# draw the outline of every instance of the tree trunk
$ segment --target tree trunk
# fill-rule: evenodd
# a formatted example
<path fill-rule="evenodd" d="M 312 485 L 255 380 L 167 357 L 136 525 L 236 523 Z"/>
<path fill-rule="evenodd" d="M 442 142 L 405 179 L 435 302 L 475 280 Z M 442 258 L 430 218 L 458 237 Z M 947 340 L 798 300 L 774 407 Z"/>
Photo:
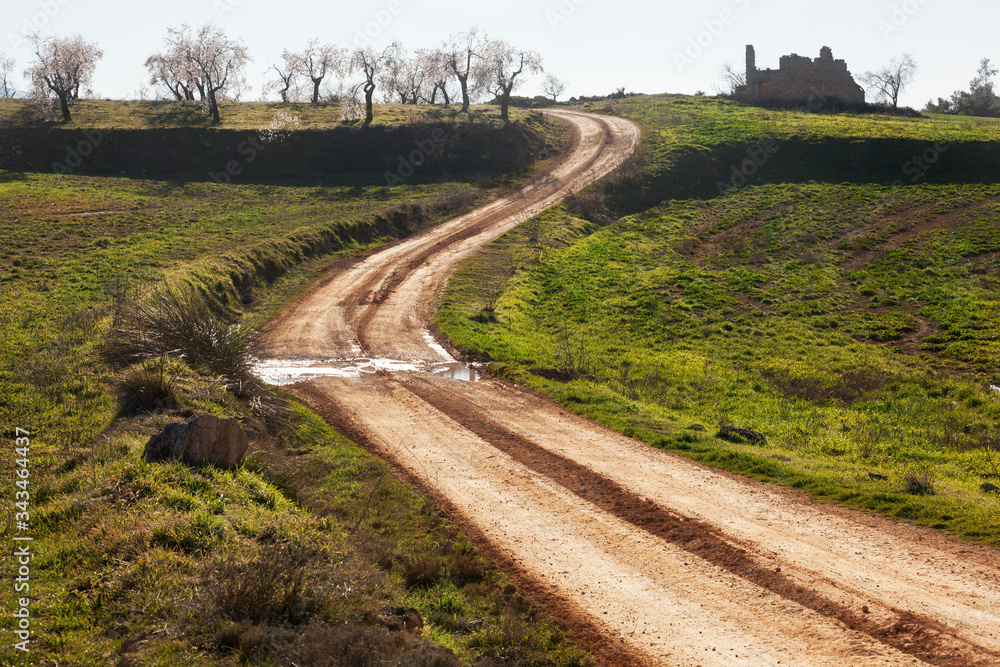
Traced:
<path fill-rule="evenodd" d="M 447 90 L 445 86 L 441 86 L 441 91 L 444 97 L 444 100 L 446 105 L 450 104 L 450 98 L 448 94 Z"/>
<path fill-rule="evenodd" d="M 209 89 L 209 98 L 210 108 L 213 119 L 213 124 L 220 124 L 221 119 L 218 102 L 216 96 L 216 91 Z"/>
<path fill-rule="evenodd" d="M 501 117 L 504 122 L 509 125 L 510 124 L 509 115 L 509 109 L 511 94 L 514 85 L 509 86 L 504 86 L 503 89 L 501 107 Z"/>
<path fill-rule="evenodd" d="M 312 99 L 312 104 L 319 104 L 319 97 L 320 87 L 323 77 L 318 78 L 310 77 L 312 80 L 314 85 L 314 89 Z"/>
<path fill-rule="evenodd" d="M 462 110 L 463 113 L 469 113 L 470 101 L 468 90 L 468 75 L 464 76 L 458 76 L 459 81 L 461 86 L 463 103 Z"/>
<path fill-rule="evenodd" d="M 64 121 L 70 121 L 71 117 L 69 99 L 69 91 L 62 93 L 58 94 L 60 105 L 61 111 Z"/>
<path fill-rule="evenodd" d="M 366 84 L 364 89 L 366 102 L 366 118 L 364 124 L 365 126 L 370 125 L 373 121 L 373 96 L 377 86 L 373 83 Z"/>

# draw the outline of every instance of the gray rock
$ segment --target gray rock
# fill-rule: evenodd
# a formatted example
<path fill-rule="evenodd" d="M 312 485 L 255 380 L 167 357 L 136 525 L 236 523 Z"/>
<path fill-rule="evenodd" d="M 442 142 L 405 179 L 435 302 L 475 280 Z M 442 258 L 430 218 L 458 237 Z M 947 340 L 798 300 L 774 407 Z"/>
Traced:
<path fill-rule="evenodd" d="M 719 436 L 726 439 L 741 441 L 745 441 L 751 444 L 767 444 L 767 438 L 763 434 L 751 429 L 724 425 L 719 427 Z"/>
<path fill-rule="evenodd" d="M 249 440 L 236 418 L 222 418 L 208 414 L 198 414 L 184 421 L 169 424 L 152 436 L 145 446 L 143 457 L 146 462 L 177 460 L 190 464 L 211 464 L 225 468 L 231 468 L 239 462 L 247 451 Z"/>
<path fill-rule="evenodd" d="M 873 480 L 888 480 L 889 478 L 887 475 L 873 471 L 870 471 L 866 474 Z"/>
<path fill-rule="evenodd" d="M 980 487 L 984 492 L 988 493 L 992 492 L 993 493 L 997 493 L 1000 489 L 998 486 L 988 482 L 984 482 Z"/>

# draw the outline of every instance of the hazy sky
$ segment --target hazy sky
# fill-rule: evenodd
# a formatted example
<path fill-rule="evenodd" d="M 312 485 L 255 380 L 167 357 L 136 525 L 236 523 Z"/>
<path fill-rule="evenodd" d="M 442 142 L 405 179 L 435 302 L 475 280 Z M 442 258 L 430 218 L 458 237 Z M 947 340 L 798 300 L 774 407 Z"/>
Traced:
<path fill-rule="evenodd" d="M 895 54 L 912 53 L 919 65 L 918 77 L 900 102 L 920 108 L 931 97 L 945 96 L 967 86 L 984 56 L 1000 62 L 996 33 L 1000 20 L 1000 2 L 961 0 L 847 0 L 816 2 L 808 0 L 703 0 L 699 2 L 607 0 L 508 0 L 487 2 L 447 0 L 368 0 L 316 2 L 297 0 L 160 0 L 153 2 L 114 0 L 4 0 L 0 8 L 0 51 L 16 58 L 18 75 L 33 57 L 22 35 L 36 30 L 44 34 L 80 34 L 99 43 L 105 54 L 96 72 L 95 91 L 102 97 L 130 98 L 148 78 L 142 62 L 161 47 L 167 28 L 187 22 L 194 26 L 211 22 L 245 41 L 254 60 L 246 74 L 255 90 L 243 99 L 257 99 L 266 71 L 285 48 L 300 50 L 311 37 L 350 46 L 367 30 L 377 45 L 399 39 L 410 49 L 435 46 L 449 34 L 480 24 L 489 34 L 541 52 L 547 69 L 570 83 L 565 96 L 608 93 L 619 87 L 646 93 L 712 91 L 719 81 L 717 69 L 728 60 L 742 69 L 746 44 L 756 45 L 758 67 L 777 67 L 780 55 L 794 53 L 816 57 L 825 44 L 856 74 L 885 65 Z M 537 79 L 524 86 L 520 94 L 541 93 Z"/>

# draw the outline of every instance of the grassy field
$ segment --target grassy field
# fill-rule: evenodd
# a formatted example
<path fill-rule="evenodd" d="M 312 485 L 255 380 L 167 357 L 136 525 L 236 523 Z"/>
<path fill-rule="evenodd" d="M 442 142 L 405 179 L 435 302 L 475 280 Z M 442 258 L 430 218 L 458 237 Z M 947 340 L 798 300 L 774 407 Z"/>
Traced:
<path fill-rule="evenodd" d="M 0 128 L 57 127 L 68 129 L 158 130 L 176 128 L 194 128 L 224 130 L 254 130 L 268 126 L 276 114 L 284 112 L 300 118 L 300 130 L 326 129 L 342 125 L 340 104 L 276 103 L 240 102 L 220 104 L 221 124 L 213 126 L 211 115 L 203 112 L 197 102 L 82 100 L 72 107 L 72 120 L 68 123 L 39 120 L 30 100 L 0 99 Z M 374 125 L 394 126 L 462 117 L 459 106 L 376 105 Z M 495 122 L 500 120 L 499 106 L 475 105 L 472 112 L 480 122 Z M 521 120 L 530 114 L 520 109 L 511 109 L 511 121 Z M 362 121 L 348 124 L 360 125 Z"/>
<path fill-rule="evenodd" d="M 998 137 L 996 123 L 952 118 L 913 119 L 749 109 L 721 100 L 671 97 L 629 101 L 602 110 L 635 119 L 644 128 L 643 157 L 618 176 L 508 234 L 462 268 L 448 287 L 436 319 L 444 332 L 472 355 L 492 360 L 494 372 L 543 390 L 568 408 L 639 439 L 703 462 L 804 491 L 815 497 L 947 530 L 971 539 L 1000 545 L 1000 499 L 979 489 L 981 483 L 1000 479 L 1000 222 L 1000 188 L 996 166 L 985 172 L 949 162 L 974 153 L 986 162 Z M 917 181 L 893 186 L 906 161 L 871 153 L 866 143 L 888 138 L 909 145 L 950 145 Z M 733 167 L 731 154 L 746 156 L 770 140 L 778 147 L 741 186 L 706 195 Z M 766 436 L 766 443 L 725 434 L 725 425 L 750 429 Z M 854 143 L 855 173 L 846 178 L 844 142 Z M 689 178 L 692 170 L 703 175 L 708 185 Z M 871 479 L 869 470 L 889 476 L 887 480 Z M 498 276 L 507 286 L 497 299 Z"/>
<path fill-rule="evenodd" d="M 436 175 L 394 187 L 369 183 L 371 174 L 314 176 L 295 182 L 217 184 L 197 172 L 142 178 L 93 173 L 59 175 L 37 171 L 0 171 L 0 291 L 0 419 L 5 434 L 4 469 L 15 470 L 26 457 L 30 503 L 16 508 L 13 483 L 1 491 L 9 512 L 0 539 L 31 535 L 30 591 L 31 653 L 25 656 L 6 641 L 0 651 L 3 664 L 311 664 L 333 655 L 345 663 L 574 665 L 590 663 L 557 626 L 526 600 L 425 500 L 394 480 L 384 463 L 361 450 L 300 407 L 281 408 L 280 419 L 269 419 L 248 391 L 180 348 L 174 353 L 127 366 L 105 354 L 114 303 L 136 303 L 136 289 L 172 288 L 211 303 L 211 327 L 241 335 L 286 303 L 333 262 L 449 218 L 493 196 L 526 172 L 500 169 L 476 183 Z M 251 435 L 251 453 L 237 470 L 144 463 L 140 457 L 148 437 L 166 423 L 200 412 L 240 416 Z M 127 104 L 119 121 L 114 103 L 81 103 L 73 131 L 97 127 L 159 128 L 152 104 L 136 115 Z M 253 128 L 277 109 L 251 104 L 227 109 L 240 128 Z M 425 622 L 422 635 L 393 631 L 412 607 Z M 15 450 L 15 428 L 31 432 L 27 457 Z M 559 145 L 561 129 L 539 125 L 539 140 Z M 15 511 L 30 514 L 27 532 L 14 524 Z M 15 562 L 6 560 L 3 580 L 14 582 Z M 13 583 L 0 597 L 14 609 Z M 265 392 L 263 398 L 281 407 L 281 395 Z"/>

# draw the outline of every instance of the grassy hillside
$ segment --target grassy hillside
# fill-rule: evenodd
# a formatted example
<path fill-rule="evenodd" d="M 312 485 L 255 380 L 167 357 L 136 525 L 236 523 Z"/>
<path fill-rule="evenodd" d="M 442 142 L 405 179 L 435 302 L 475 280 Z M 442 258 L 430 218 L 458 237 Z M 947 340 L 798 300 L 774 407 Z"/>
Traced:
<path fill-rule="evenodd" d="M 277 113 L 286 112 L 300 118 L 302 130 L 330 129 L 342 125 L 340 104 L 274 103 L 247 102 L 224 103 L 220 106 L 221 124 L 213 126 L 210 114 L 203 112 L 197 102 L 81 100 L 72 108 L 72 121 L 51 123 L 39 119 L 30 100 L 4 99 L 0 102 L 0 128 L 59 127 L 72 130 L 85 129 L 152 130 L 190 128 L 242 131 L 255 130 L 268 125 Z M 395 127 L 463 116 L 457 106 L 376 105 L 374 124 Z M 472 110 L 481 123 L 500 120 L 499 106 L 475 105 Z M 529 115 L 524 110 L 511 109 L 511 120 L 518 121 Z M 361 125 L 359 121 L 348 125 Z"/>
<path fill-rule="evenodd" d="M 481 180 L 499 172 L 517 171 L 537 158 L 541 149 L 535 129 L 542 123 L 539 113 L 518 112 L 513 118 L 522 122 L 506 127 L 494 106 L 475 106 L 470 118 L 455 108 L 379 105 L 376 122 L 370 127 L 340 121 L 338 105 L 225 104 L 222 124 L 210 126 L 209 117 L 194 103 L 82 101 L 74 107 L 74 119 L 66 124 L 39 121 L 29 101 L 0 99 L 0 169 L 64 174 L 81 173 L 173 178 L 182 173 L 185 179 L 221 182 L 292 182 L 335 175 L 343 182 L 396 183 L 387 173 L 406 181 Z M 268 134 L 273 122 L 278 122 L 279 135 Z M 298 123 L 289 125 L 280 119 L 294 119 Z"/>
<path fill-rule="evenodd" d="M 356 447 L 312 414 L 228 371 L 221 354 L 245 351 L 245 334 L 332 264 L 451 217 L 497 194 L 562 142 L 560 127 L 527 118 L 510 140 L 527 146 L 535 158 L 496 164 L 476 185 L 434 173 L 390 188 L 377 173 L 288 177 L 281 182 L 215 183 L 196 170 L 140 178 L 94 173 L 55 174 L 38 171 L 0 171 L 0 291 L 0 420 L 5 426 L 4 469 L 28 471 L 26 506 L 14 506 L 16 485 L 1 490 L 9 515 L 0 537 L 32 536 L 30 574 L 31 653 L 23 655 L 7 641 L 0 649 L 3 664 L 318 664 L 510 664 L 571 665 L 590 661 L 576 648 L 421 497 L 394 481 L 385 464 Z M 140 455 L 149 436 L 166 423 L 201 412 L 240 417 L 251 436 L 251 454 L 237 470 L 143 463 Z M 182 296 L 178 315 L 207 331 L 214 343 L 201 350 L 182 340 L 171 354 L 130 364 L 106 353 L 112 315 L 141 303 L 144 290 L 170 287 Z M 425 629 L 418 635 L 396 631 L 409 608 L 419 610 Z M 138 132 L 156 133 L 156 122 L 124 114 Z M 15 429 L 30 433 L 28 450 L 15 450 Z M 72 132 L 90 132 L 83 103 Z M 115 106 L 93 103 L 115 127 Z M 255 127 L 250 113 L 275 111 L 251 104 L 243 128 Z M 14 582 L 16 562 L 5 559 L 4 580 Z M 186 129 L 210 144 L 214 130 Z M 13 522 L 15 511 L 29 514 L 26 529 Z M 12 585 L 2 593 L 6 608 L 14 608 Z"/>
<path fill-rule="evenodd" d="M 800 183 L 812 181 L 889 185 L 912 185 L 919 182 L 956 183 L 996 182 L 1000 123 L 995 119 L 942 116 L 923 118 L 878 115 L 776 110 L 742 106 L 729 100 L 675 96 L 640 96 L 609 103 L 583 105 L 586 110 L 625 116 L 641 124 L 644 133 L 643 152 L 628 178 L 609 179 L 616 187 L 594 188 L 591 193 L 603 195 L 586 212 L 592 217 L 602 205 L 608 207 L 604 214 L 612 217 L 639 212 L 669 199 L 719 196 L 721 186 L 732 187 L 735 170 L 747 166 L 746 183 Z"/>
<path fill-rule="evenodd" d="M 509 234 L 464 266 L 449 286 L 436 320 L 469 353 L 494 360 L 493 370 L 548 393 L 568 408 L 651 444 L 720 467 L 806 491 L 813 496 L 956 532 L 969 538 L 1000 544 L 1000 499 L 979 489 L 981 483 L 1000 478 L 1000 307 L 1000 164 L 996 123 L 954 118 L 904 119 L 894 117 L 814 114 L 743 108 L 726 100 L 652 97 L 603 109 L 635 120 L 644 128 L 643 157 L 624 172 Z M 898 183 L 914 146 L 930 146 L 948 144 L 923 177 Z M 715 187 L 761 145 L 776 146 L 740 187 Z M 733 436 L 727 425 L 760 432 L 767 442 Z M 508 281 L 500 300 L 482 285 L 496 285 L 498 277 Z M 968 157 L 975 156 L 988 168 L 971 167 Z M 889 480 L 871 479 L 868 471 L 884 473 Z"/>

